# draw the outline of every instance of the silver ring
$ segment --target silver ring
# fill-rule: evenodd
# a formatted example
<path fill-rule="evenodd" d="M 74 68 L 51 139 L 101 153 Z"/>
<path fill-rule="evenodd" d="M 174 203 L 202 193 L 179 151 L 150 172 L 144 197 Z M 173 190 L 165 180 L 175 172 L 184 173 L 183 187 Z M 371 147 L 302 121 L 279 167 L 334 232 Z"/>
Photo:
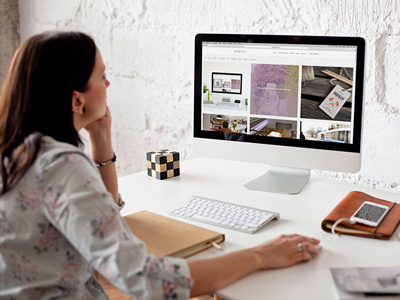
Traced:
<path fill-rule="evenodd" d="M 297 246 L 297 251 L 299 252 L 303 252 L 304 250 L 304 248 L 303 243 L 298 243 Z"/>

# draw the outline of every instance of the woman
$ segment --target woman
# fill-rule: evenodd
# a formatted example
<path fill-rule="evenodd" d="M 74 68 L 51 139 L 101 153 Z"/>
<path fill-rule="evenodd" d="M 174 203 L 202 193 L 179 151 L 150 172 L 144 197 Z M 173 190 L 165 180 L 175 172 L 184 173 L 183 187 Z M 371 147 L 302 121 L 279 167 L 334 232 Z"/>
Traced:
<path fill-rule="evenodd" d="M 0 298 L 37 299 L 61 298 L 76 299 L 108 299 L 103 290 L 93 275 L 94 270 L 98 271 L 119 289 L 137 299 L 186 298 L 215 291 L 256 270 L 286 267 L 301 261 L 307 261 L 319 253 L 315 247 L 320 241 L 298 235 L 282 236 L 259 246 L 210 259 L 189 261 L 176 258 L 157 259 L 147 253 L 144 244 L 133 235 L 119 214 L 120 200 L 118 196 L 117 178 L 114 163 L 116 159 L 111 142 L 111 118 L 106 101 L 106 90 L 110 83 L 103 72 L 105 68 L 101 55 L 94 42 L 89 36 L 78 32 L 49 32 L 31 37 L 18 48 L 11 64 L 0 98 L 0 152 L 1 156 L 0 211 Z M 84 128 L 89 133 L 91 149 L 91 160 L 80 150 L 82 145 L 78 132 Z"/>

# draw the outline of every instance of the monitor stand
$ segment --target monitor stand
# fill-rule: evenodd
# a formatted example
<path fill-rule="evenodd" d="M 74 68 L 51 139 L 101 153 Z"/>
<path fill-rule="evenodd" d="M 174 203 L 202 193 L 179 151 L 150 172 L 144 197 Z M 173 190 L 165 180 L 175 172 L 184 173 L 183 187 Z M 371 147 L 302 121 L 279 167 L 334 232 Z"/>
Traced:
<path fill-rule="evenodd" d="M 268 172 L 248 183 L 243 186 L 248 189 L 260 191 L 280 193 L 291 194 L 298 194 L 302 189 L 308 181 L 310 176 L 310 170 L 308 169 L 293 168 L 276 166 L 271 166 Z"/>

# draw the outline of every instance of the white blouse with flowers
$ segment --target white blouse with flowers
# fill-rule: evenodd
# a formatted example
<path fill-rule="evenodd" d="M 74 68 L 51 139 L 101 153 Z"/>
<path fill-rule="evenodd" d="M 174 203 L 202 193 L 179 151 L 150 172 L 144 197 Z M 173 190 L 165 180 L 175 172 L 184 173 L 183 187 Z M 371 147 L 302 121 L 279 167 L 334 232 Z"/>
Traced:
<path fill-rule="evenodd" d="M 74 146 L 56 141 L 44 136 L 39 154 L 33 165 L 14 188 L 0 197 L 0 299 L 107 299 L 107 296 L 93 275 L 94 268 L 98 271 L 114 285 L 137 300 L 142 299 L 188 299 L 193 282 L 186 261 L 182 259 L 172 258 L 159 259 L 147 253 L 145 244 L 134 236 L 119 213 L 119 209 L 106 189 L 97 168 L 84 153 Z"/>

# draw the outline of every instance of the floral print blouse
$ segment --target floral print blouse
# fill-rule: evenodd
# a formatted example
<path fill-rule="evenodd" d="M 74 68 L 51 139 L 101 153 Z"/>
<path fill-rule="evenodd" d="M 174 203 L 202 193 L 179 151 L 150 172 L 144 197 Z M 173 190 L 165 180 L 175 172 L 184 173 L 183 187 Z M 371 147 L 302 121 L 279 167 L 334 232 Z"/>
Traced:
<path fill-rule="evenodd" d="M 39 154 L 34 163 L 14 188 L 0 197 L 0 299 L 109 299 L 92 273 L 98 271 L 115 286 L 135 299 L 188 299 L 193 282 L 185 259 L 169 258 L 158 259 L 147 253 L 144 243 L 134 236 L 119 213 L 119 209 L 106 189 L 97 168 L 83 152 L 74 146 L 56 141 L 49 137 L 44 137 Z"/>

